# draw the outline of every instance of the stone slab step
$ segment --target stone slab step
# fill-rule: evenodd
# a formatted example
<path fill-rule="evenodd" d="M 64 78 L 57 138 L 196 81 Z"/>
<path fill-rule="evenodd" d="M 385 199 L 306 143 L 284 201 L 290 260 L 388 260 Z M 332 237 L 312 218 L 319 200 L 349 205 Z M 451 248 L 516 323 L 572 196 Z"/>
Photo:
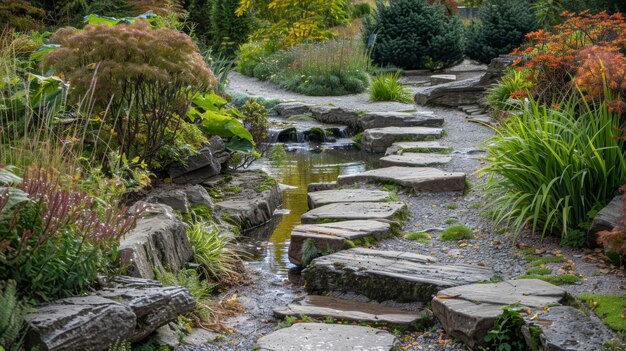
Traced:
<path fill-rule="evenodd" d="M 304 350 L 327 351 L 387 351 L 396 350 L 399 346 L 399 340 L 387 331 L 362 326 L 318 323 L 297 323 L 288 328 L 280 329 L 259 339 L 254 349 L 260 351 L 295 351 Z"/>
<path fill-rule="evenodd" d="M 409 328 L 421 321 L 424 316 L 420 311 L 408 311 L 397 308 L 385 306 L 377 303 L 367 303 L 327 296 L 315 295 L 307 295 L 286 306 L 274 309 L 274 315 L 279 318 L 284 318 L 288 316 L 293 316 L 297 317 L 305 315 L 315 319 L 323 319 L 329 317 L 340 321 L 357 322 L 365 322 L 369 324 L 379 324 L 405 328 Z"/>
<path fill-rule="evenodd" d="M 332 223 L 318 224 L 303 224 L 295 226 L 291 234 L 290 244 L 288 253 L 289 261 L 297 265 L 301 264 L 302 248 L 304 241 L 308 239 L 314 239 L 318 251 L 330 250 L 337 252 L 350 247 L 348 240 L 353 245 L 357 245 L 366 240 L 372 241 L 376 241 L 393 234 L 391 222 L 370 220 L 352 220 Z"/>
<path fill-rule="evenodd" d="M 336 189 L 338 186 L 336 182 L 318 182 L 316 183 L 309 183 L 307 186 L 307 191 L 308 193 L 327 190 Z"/>
<path fill-rule="evenodd" d="M 486 125 L 493 126 L 497 125 L 497 123 L 494 119 L 487 115 L 472 115 L 466 120 L 473 123 L 485 124 Z"/>
<path fill-rule="evenodd" d="M 592 318 L 576 308 L 568 306 L 556 306 L 548 309 L 538 311 L 538 317 L 531 321 L 530 318 L 526 317 L 526 325 L 522 328 L 522 332 L 528 345 L 532 344 L 532 338 L 528 327 L 532 324 L 541 330 L 539 337 L 539 349 L 547 351 L 559 351 L 563 350 L 574 351 L 586 351 L 603 350 L 605 342 L 616 336 L 597 318 Z"/>
<path fill-rule="evenodd" d="M 389 201 L 391 193 L 379 190 L 357 189 L 339 189 L 337 190 L 328 190 L 312 192 L 308 192 L 308 205 L 310 210 L 325 205 L 343 202 L 347 203 L 350 202 L 382 202 Z"/>
<path fill-rule="evenodd" d="M 356 174 L 344 175 L 339 176 L 337 182 L 340 185 L 348 185 L 358 183 L 379 182 L 381 181 L 386 182 L 390 181 L 412 189 L 417 192 L 462 192 L 465 188 L 465 174 L 458 172 L 448 172 L 434 168 L 427 168 L 405 167 L 394 166 L 372 170 Z"/>
<path fill-rule="evenodd" d="M 527 280 L 512 280 L 490 284 L 474 284 L 449 288 L 438 292 L 436 297 L 432 301 L 432 309 L 434 314 L 439 320 L 448 334 L 463 341 L 473 349 L 481 343 L 497 316 L 502 313 L 502 307 L 516 303 L 534 309 L 540 309 L 544 306 L 559 304 L 565 299 L 566 293 L 564 289 L 543 281 L 534 279 Z"/>
<path fill-rule="evenodd" d="M 406 152 L 421 153 L 440 153 L 449 152 L 451 148 L 443 145 L 436 141 L 420 141 L 416 142 L 397 142 L 388 147 L 385 154 L 388 155 L 398 154 L 402 154 Z"/>
<path fill-rule="evenodd" d="M 423 111 L 425 112 L 415 112 L 411 113 L 403 112 L 368 112 L 360 118 L 359 122 L 363 130 L 374 128 L 395 127 L 442 127 L 445 119 L 433 115 L 431 111 L 430 113 Z"/>
<path fill-rule="evenodd" d="M 382 153 L 386 151 L 386 149 L 394 143 L 400 141 L 424 141 L 428 139 L 437 139 L 443 137 L 443 129 L 439 128 L 419 127 L 386 127 L 384 128 L 378 128 L 368 129 L 363 132 L 363 136 L 361 140 L 361 146 L 365 151 L 370 152 Z"/>
<path fill-rule="evenodd" d="M 381 203 L 379 202 L 363 202 L 359 203 L 336 203 L 323 206 L 314 209 L 307 212 L 302 215 L 301 220 L 303 224 L 325 223 L 352 220 L 388 220 L 392 221 L 406 210 L 406 205 L 402 203 L 390 202 Z"/>
<path fill-rule="evenodd" d="M 477 266 L 463 265 L 450 265 L 438 264 L 433 257 L 398 251 L 384 251 L 361 248 L 355 248 L 316 258 L 302 273 L 306 283 L 306 288 L 310 293 L 343 292 L 353 292 L 378 301 L 393 300 L 399 302 L 428 302 L 436 292 L 445 288 L 474 283 L 490 279 L 493 274 L 491 270 Z"/>
<path fill-rule="evenodd" d="M 452 159 L 452 157 L 446 154 L 413 153 L 404 153 L 401 155 L 391 155 L 383 157 L 379 159 L 379 165 L 382 167 L 402 166 L 411 167 L 423 167 L 444 164 L 449 163 Z"/>

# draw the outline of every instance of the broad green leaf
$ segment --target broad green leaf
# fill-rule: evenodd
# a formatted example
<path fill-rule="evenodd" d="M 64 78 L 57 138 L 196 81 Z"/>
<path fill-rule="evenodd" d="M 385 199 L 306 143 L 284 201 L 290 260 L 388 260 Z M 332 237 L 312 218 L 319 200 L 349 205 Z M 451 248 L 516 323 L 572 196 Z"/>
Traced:
<path fill-rule="evenodd" d="M 248 140 L 239 138 L 239 137 L 234 136 L 236 137 L 231 138 L 229 142 L 226 145 L 226 149 L 227 149 L 232 152 L 240 152 L 248 154 L 252 153 L 254 149 L 254 145 Z"/>
<path fill-rule="evenodd" d="M 56 44 L 45 44 L 41 46 L 37 49 L 37 50 L 31 53 L 30 56 L 31 59 L 36 61 L 40 61 L 43 57 L 46 54 L 61 47 L 60 45 Z"/>
<path fill-rule="evenodd" d="M 102 16 L 94 14 L 90 14 L 86 16 L 85 15 L 84 20 L 85 24 L 89 25 L 92 24 L 105 24 L 109 26 L 113 26 L 121 22 L 123 20 L 112 17 Z"/>

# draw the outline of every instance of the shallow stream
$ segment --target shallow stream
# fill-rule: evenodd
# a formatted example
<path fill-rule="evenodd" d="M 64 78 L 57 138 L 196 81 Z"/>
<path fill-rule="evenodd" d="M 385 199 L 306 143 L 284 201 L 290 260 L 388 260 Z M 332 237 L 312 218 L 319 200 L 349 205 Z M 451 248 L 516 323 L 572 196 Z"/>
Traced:
<path fill-rule="evenodd" d="M 288 188 L 282 192 L 283 198 L 282 215 L 278 216 L 272 233 L 267 240 L 261 240 L 256 243 L 257 249 L 256 260 L 249 262 L 251 266 L 270 271 L 275 274 L 286 278 L 290 269 L 296 267 L 288 261 L 288 251 L 291 232 L 294 226 L 300 223 L 300 218 L 302 214 L 308 211 L 307 196 L 307 185 L 311 183 L 336 181 L 339 175 L 357 173 L 374 168 L 377 159 L 353 146 L 350 139 L 339 139 L 335 142 L 316 145 L 305 143 L 290 143 L 283 145 L 287 151 L 285 158 L 279 162 L 274 162 L 264 158 L 258 161 L 254 167 L 262 169 L 274 177 L 281 184 Z"/>

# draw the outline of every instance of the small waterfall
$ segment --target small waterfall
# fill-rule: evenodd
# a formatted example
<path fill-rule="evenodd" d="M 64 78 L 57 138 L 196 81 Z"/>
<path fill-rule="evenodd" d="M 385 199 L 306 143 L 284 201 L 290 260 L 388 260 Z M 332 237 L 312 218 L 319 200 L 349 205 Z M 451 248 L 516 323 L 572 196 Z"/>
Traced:
<path fill-rule="evenodd" d="M 267 141 L 271 144 L 274 144 L 278 142 L 279 134 L 280 136 L 280 131 L 278 130 L 269 129 L 268 132 L 269 136 L 269 140 Z"/>
<path fill-rule="evenodd" d="M 296 130 L 296 142 L 299 143 L 305 143 L 305 136 L 303 132 L 301 131 Z"/>
<path fill-rule="evenodd" d="M 338 128 L 339 130 L 339 137 L 342 138 L 347 138 L 349 137 L 348 128 L 349 127 L 346 126 Z"/>

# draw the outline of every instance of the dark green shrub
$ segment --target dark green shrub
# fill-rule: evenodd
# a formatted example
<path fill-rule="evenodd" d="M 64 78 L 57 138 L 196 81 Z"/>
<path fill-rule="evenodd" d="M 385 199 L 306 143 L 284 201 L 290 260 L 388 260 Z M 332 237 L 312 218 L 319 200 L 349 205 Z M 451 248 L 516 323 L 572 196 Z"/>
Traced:
<path fill-rule="evenodd" d="M 38 30 L 43 27 L 43 20 L 45 16 L 45 11 L 42 9 L 31 5 L 30 2 L 22 0 L 0 0 L 0 33 L 2 30 L 9 29 L 19 31 L 25 31 Z"/>
<path fill-rule="evenodd" d="M 87 6 L 86 13 L 119 18 L 128 17 L 133 15 L 133 9 L 130 3 L 126 0 L 100 0 L 92 2 Z"/>
<path fill-rule="evenodd" d="M 427 5 L 426 0 L 393 0 L 388 3 L 378 0 L 377 9 L 372 16 L 364 21 L 364 28 L 363 37 L 367 42 L 371 35 L 376 35 L 376 40 L 371 52 L 372 60 L 381 65 L 391 65 L 405 69 L 440 69 L 451 65 L 463 59 L 462 26 L 457 17 L 446 17 L 444 6 L 439 4 Z"/>
<path fill-rule="evenodd" d="M 536 22 L 528 0 L 485 0 L 479 9 L 479 22 L 472 22 L 467 31 L 467 40 L 465 50 L 466 54 L 471 58 L 488 64 L 492 59 L 502 54 L 508 54 L 521 44 L 526 34 L 536 29 Z"/>
<path fill-rule="evenodd" d="M 228 56 L 232 56 L 240 45 L 245 43 L 251 31 L 251 19 L 249 13 L 245 13 L 240 16 L 236 15 L 235 11 L 239 6 L 239 2 L 231 0 L 215 0 L 211 6 L 210 19 L 210 33 L 213 49 Z"/>

